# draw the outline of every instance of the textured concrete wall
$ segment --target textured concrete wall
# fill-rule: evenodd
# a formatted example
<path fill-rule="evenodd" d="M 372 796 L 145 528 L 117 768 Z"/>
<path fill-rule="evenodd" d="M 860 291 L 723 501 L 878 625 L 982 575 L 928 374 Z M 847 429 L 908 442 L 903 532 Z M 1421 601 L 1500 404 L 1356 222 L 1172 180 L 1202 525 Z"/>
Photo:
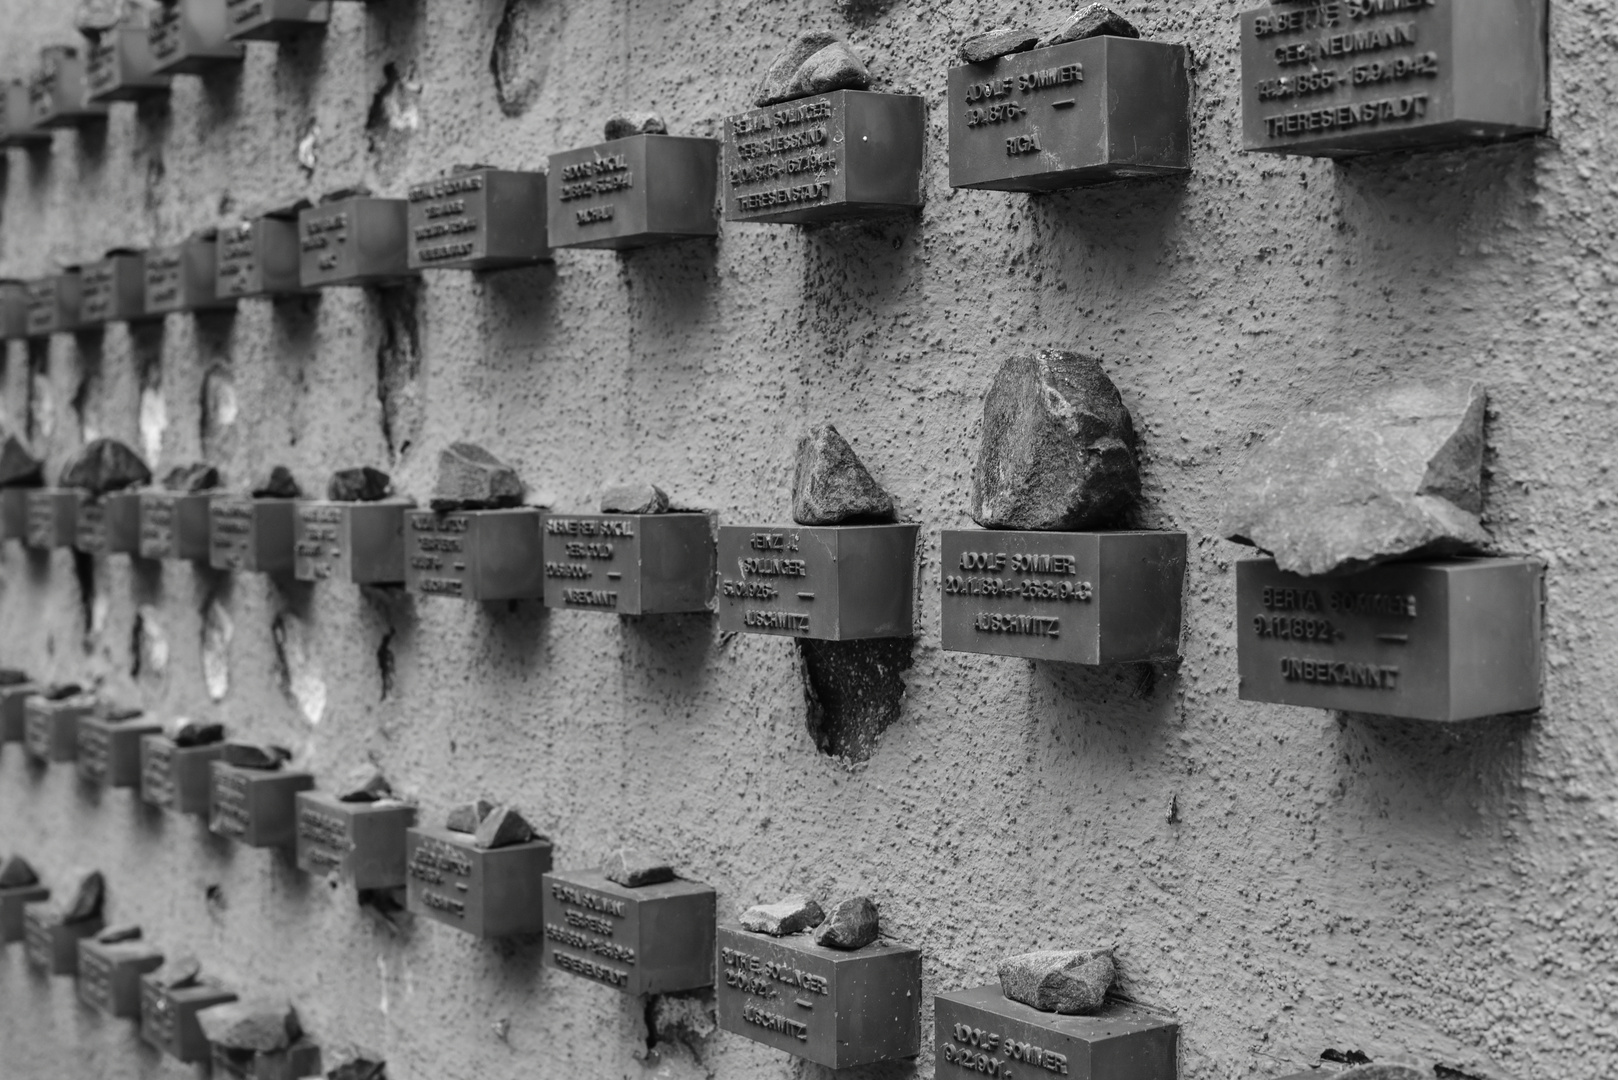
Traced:
<path fill-rule="evenodd" d="M 678 133 L 713 134 L 788 33 L 828 25 L 849 35 L 884 84 L 928 99 L 927 207 L 917 220 L 834 228 L 726 227 L 720 239 L 633 254 L 561 253 L 554 267 L 488 278 L 442 273 L 401 299 L 335 292 L 305 306 L 245 302 L 234 319 L 170 318 L 162 332 L 9 347 L 4 407 L 59 464 L 84 438 L 117 434 L 167 465 L 207 455 L 239 480 L 278 460 L 314 486 L 337 464 L 375 463 L 422 498 L 443 444 L 470 436 L 508 459 L 556 507 L 585 509 L 604 480 L 642 475 L 733 523 L 785 517 L 789 441 L 806 423 L 833 418 L 924 531 L 922 625 L 899 717 L 858 765 L 816 752 L 793 644 L 777 638 L 720 638 L 711 618 L 639 621 L 409 599 L 337 586 L 282 589 L 257 576 L 214 581 L 183 567 L 1 555 L 3 658 L 57 679 L 101 679 L 108 694 L 164 714 L 207 715 L 305 752 L 328 783 L 370 756 L 432 813 L 477 792 L 518 802 L 556 841 L 559 866 L 589 866 L 622 841 L 660 845 L 719 892 L 722 913 L 793 888 L 876 895 L 889 933 L 923 947 L 927 994 L 986 982 L 999 955 L 1035 945 L 1117 941 L 1125 991 L 1182 1017 L 1186 1078 L 1282 1075 L 1331 1046 L 1410 1056 L 1491 1077 L 1594 1078 L 1618 1073 L 1615 962 L 1618 575 L 1614 571 L 1612 292 L 1618 277 L 1614 36 L 1606 3 L 1554 2 L 1554 136 L 1536 142 L 1343 166 L 1240 156 L 1236 2 L 1128 3 L 1125 9 L 1196 55 L 1193 177 L 1037 198 L 947 189 L 942 92 L 955 41 L 1026 11 L 1022 4 L 866 0 L 392 0 L 340 4 L 323 40 L 253 48 L 240 75 L 180 80 L 168 108 L 117 107 L 104 134 L 61 134 L 47 157 L 9 154 L 0 270 L 25 277 L 117 244 L 165 243 L 235 212 L 362 181 L 390 194 L 459 160 L 537 167 L 549 152 L 593 141 L 614 109 L 657 108 Z M 1550 563 L 1546 708 L 1536 719 L 1441 728 L 1237 702 L 1232 564 L 1243 552 L 1213 534 L 1225 478 L 1248 444 L 1295 410 L 1401 377 L 1476 376 L 1490 384 L 1489 519 L 1503 547 Z M 124 791 L 88 799 L 62 767 L 33 782 L 12 746 L 0 761 L 0 847 L 26 850 L 50 876 L 90 863 L 109 873 L 111 913 L 235 984 L 291 993 L 316 1036 L 377 1046 L 402 1080 L 520 1077 L 760 1079 L 824 1075 L 712 1026 L 690 1003 L 652 1010 L 539 966 L 537 945 L 479 944 L 434 924 L 392 930 L 271 856 L 211 843 L 194 821 L 150 817 Z M 1080 670 L 945 653 L 937 648 L 937 529 L 962 525 L 982 389 L 1008 351 L 1050 343 L 1096 351 L 1120 386 L 1144 439 L 1147 523 L 1192 535 L 1183 664 L 1164 670 Z M 130 1027 L 80 1010 L 67 980 L 36 981 L 14 947 L 0 961 L 0 1073 L 107 1079 L 183 1075 L 139 1047 Z M 40 44 L 69 37 L 67 5 L 0 0 L 0 69 L 28 68 Z M 931 1048 L 915 1064 L 868 1070 L 869 1077 L 931 1076 Z"/>

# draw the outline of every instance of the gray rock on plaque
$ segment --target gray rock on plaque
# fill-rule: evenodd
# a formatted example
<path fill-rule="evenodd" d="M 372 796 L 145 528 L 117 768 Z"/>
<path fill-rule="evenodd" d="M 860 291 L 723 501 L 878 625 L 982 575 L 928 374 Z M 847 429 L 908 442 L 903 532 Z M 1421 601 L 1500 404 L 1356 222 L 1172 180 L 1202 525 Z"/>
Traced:
<path fill-rule="evenodd" d="M 137 453 L 127 445 L 115 439 L 99 438 L 87 444 L 72 456 L 64 467 L 59 482 L 64 487 L 79 488 L 97 496 L 149 483 L 152 477 L 150 470 Z"/>
<path fill-rule="evenodd" d="M 801 933 L 818 926 L 825 921 L 825 912 L 817 901 L 805 896 L 796 896 L 770 904 L 755 905 L 743 912 L 740 918 L 740 927 L 750 932 L 779 937 Z"/>
<path fill-rule="evenodd" d="M 870 84 L 869 72 L 843 39 L 829 32 L 814 31 L 800 34 L 769 66 L 754 93 L 754 105 L 766 107 L 802 98 L 844 89 L 865 90 Z"/>
<path fill-rule="evenodd" d="M 837 525 L 859 523 L 886 523 L 896 520 L 894 500 L 875 480 L 853 449 L 832 424 L 818 425 L 800 437 L 797 445 L 792 490 L 793 520 L 801 525 Z"/>
<path fill-rule="evenodd" d="M 1116 975 L 1113 951 L 1109 948 L 1093 950 L 1052 950 L 1035 952 L 1008 957 L 999 964 L 998 975 L 1004 996 L 1038 1010 L 1066 1015 L 1084 1015 L 1099 1012 Z"/>
<path fill-rule="evenodd" d="M 843 950 L 856 950 L 876 942 L 880 935 L 879 911 L 871 899 L 861 896 L 842 901 L 835 905 L 813 934 L 816 945 Z"/>
<path fill-rule="evenodd" d="M 660 487 L 644 481 L 611 485 L 605 488 L 600 496 L 599 509 L 602 514 L 664 514 L 670 511 L 670 501 L 668 496 Z"/>
<path fill-rule="evenodd" d="M 610 118 L 604 126 L 604 137 L 610 141 L 638 135 L 668 135 L 668 127 L 662 116 L 649 112 L 621 114 Z"/>

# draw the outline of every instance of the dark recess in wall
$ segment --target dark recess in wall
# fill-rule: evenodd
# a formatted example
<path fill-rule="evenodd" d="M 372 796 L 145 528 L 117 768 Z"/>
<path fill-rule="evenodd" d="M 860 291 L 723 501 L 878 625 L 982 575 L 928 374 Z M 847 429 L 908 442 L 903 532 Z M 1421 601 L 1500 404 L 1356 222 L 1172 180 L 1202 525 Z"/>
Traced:
<path fill-rule="evenodd" d="M 805 693 L 807 727 L 821 754 L 863 762 L 872 756 L 883 732 L 898 718 L 906 691 L 903 675 L 914 664 L 912 637 L 848 641 L 798 641 L 799 667 Z"/>

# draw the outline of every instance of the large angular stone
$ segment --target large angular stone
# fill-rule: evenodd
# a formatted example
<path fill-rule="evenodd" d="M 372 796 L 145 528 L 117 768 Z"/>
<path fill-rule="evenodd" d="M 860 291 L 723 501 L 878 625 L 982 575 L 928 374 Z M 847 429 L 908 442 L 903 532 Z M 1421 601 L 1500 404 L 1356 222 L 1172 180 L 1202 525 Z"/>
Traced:
<path fill-rule="evenodd" d="M 999 966 L 998 975 L 1004 996 L 1039 1010 L 1067 1015 L 1083 1015 L 1100 1010 L 1116 973 L 1111 949 L 1096 950 L 1053 950 L 1032 952 L 1007 958 Z"/>
<path fill-rule="evenodd" d="M 1113 36 L 1129 38 L 1141 37 L 1139 30 L 1124 17 L 1103 4 L 1093 3 L 1083 8 L 1064 21 L 1039 40 L 1038 47 L 1046 47 L 1096 36 Z"/>
<path fill-rule="evenodd" d="M 518 811 L 511 807 L 502 806 L 494 809 L 481 821 L 474 836 L 474 846 L 480 849 L 489 850 L 526 843 L 534 839 L 535 832 Z"/>
<path fill-rule="evenodd" d="M 15 435 L 7 435 L 0 447 L 0 487 L 38 487 L 43 483 L 43 461 L 34 456 L 26 444 Z"/>
<path fill-rule="evenodd" d="M 28 862 L 21 855 L 9 855 L 0 860 L 0 889 L 9 889 L 37 885 L 39 880 L 37 874 Z"/>
<path fill-rule="evenodd" d="M 55 702 L 65 701 L 80 696 L 84 694 L 83 687 L 76 683 L 54 684 L 41 695 L 47 700 Z"/>
<path fill-rule="evenodd" d="M 633 849 L 619 849 L 610 854 L 603 866 L 603 872 L 608 880 L 629 888 L 635 888 L 672 881 L 676 876 L 674 869 L 667 861 Z"/>
<path fill-rule="evenodd" d="M 762 107 L 841 89 L 865 90 L 870 86 L 870 75 L 865 66 L 840 37 L 824 30 L 800 34 L 769 67 L 755 91 L 755 106 Z"/>
<path fill-rule="evenodd" d="M 253 498 L 275 498 L 294 499 L 302 497 L 302 490 L 290 470 L 285 465 L 274 465 L 263 481 L 252 489 L 251 493 Z"/>
<path fill-rule="evenodd" d="M 1141 489 L 1132 419 L 1118 391 L 1096 358 L 1068 351 L 1049 350 L 1012 356 L 997 372 L 985 400 L 982 435 L 970 500 L 971 517 L 983 527 L 1021 530 L 1078 531 L 1113 525 L 1137 502 Z"/>
<path fill-rule="evenodd" d="M 1221 533 L 1273 554 L 1280 569 L 1308 576 L 1348 572 L 1400 556 L 1452 554 L 1489 547 L 1490 539 L 1481 522 L 1486 390 L 1479 383 L 1457 382 L 1395 385 L 1363 396 L 1346 407 L 1294 416 L 1247 455 L 1236 477 L 1227 483 Z"/>
<path fill-rule="evenodd" d="M 822 946 L 844 950 L 857 950 L 876 941 L 879 936 L 879 912 L 873 900 L 863 896 L 844 900 L 837 904 L 815 933 L 815 941 Z"/>
<path fill-rule="evenodd" d="M 384 1062 L 365 1056 L 358 1056 L 335 1066 L 327 1074 L 327 1080 L 386 1080 L 386 1067 Z"/>
<path fill-rule="evenodd" d="M 338 798 L 341 803 L 372 803 L 392 798 L 393 792 L 390 784 L 381 771 L 374 765 L 368 764 L 357 769 L 348 776 Z"/>
<path fill-rule="evenodd" d="M 12 686 L 25 684 L 31 680 L 27 673 L 18 669 L 0 668 L 0 686 Z"/>
<path fill-rule="evenodd" d="M 637 482 L 608 486 L 602 493 L 599 504 L 600 513 L 641 514 L 659 514 L 668 512 L 670 508 L 669 496 L 663 491 L 651 483 Z"/>
<path fill-rule="evenodd" d="M 296 1013 L 288 1003 L 278 1000 L 258 999 L 229 1002 L 209 1007 L 197 1013 L 197 1018 L 209 1042 L 231 1050 L 269 1053 L 285 1049 L 303 1034 Z"/>
<path fill-rule="evenodd" d="M 242 768 L 270 771 L 279 770 L 291 757 L 291 752 L 282 747 L 231 741 L 225 744 L 222 754 L 222 760 L 226 764 Z"/>
<path fill-rule="evenodd" d="M 1338 1074 L 1334 1080 L 1429 1080 L 1425 1073 L 1411 1066 L 1400 1064 L 1368 1064 L 1355 1067 Z"/>
<path fill-rule="evenodd" d="M 452 807 L 447 816 L 445 828 L 450 831 L 474 835 L 483 821 L 494 809 L 494 805 L 487 800 L 479 799 L 474 801 Z"/>
<path fill-rule="evenodd" d="M 654 135 L 668 134 L 668 128 L 663 118 L 658 114 L 647 112 L 618 114 L 606 122 L 604 130 L 605 138 L 610 141 L 643 134 Z"/>
<path fill-rule="evenodd" d="M 524 485 L 513 469 L 479 446 L 470 443 L 456 442 L 440 453 L 438 475 L 431 503 L 432 510 L 442 513 L 463 510 L 493 509 L 520 505 L 524 492 Z"/>
<path fill-rule="evenodd" d="M 1004 27 L 985 32 L 966 39 L 961 44 L 959 56 L 968 63 L 985 63 L 1003 56 L 1030 50 L 1035 47 L 1043 37 L 1053 32 L 1053 27 L 1038 27 L 1024 28 Z"/>
<path fill-rule="evenodd" d="M 894 521 L 896 514 L 893 499 L 875 480 L 850 445 L 831 424 L 823 424 L 800 436 L 796 450 L 792 499 L 794 520 L 801 525 L 832 525 L 857 522 L 880 523 Z"/>
<path fill-rule="evenodd" d="M 167 491 L 191 494 L 210 490 L 220 486 L 221 481 L 218 469 L 205 463 L 199 462 L 172 467 L 163 477 L 162 486 Z"/>
<path fill-rule="evenodd" d="M 101 438 L 92 441 L 73 455 L 64 467 L 60 477 L 60 486 L 85 490 L 96 496 L 147 484 L 153 479 L 150 469 L 134 450 L 118 440 L 107 438 Z"/>
<path fill-rule="evenodd" d="M 825 913 L 817 901 L 804 896 L 794 896 L 773 904 L 757 905 L 748 909 L 741 915 L 740 924 L 744 930 L 776 936 L 787 936 L 817 927 L 825 920 Z"/>
<path fill-rule="evenodd" d="M 170 989 L 181 989 L 194 986 L 201 980 L 201 969 L 200 962 L 195 956 L 183 955 L 166 963 L 160 970 L 157 977 L 159 983 L 164 987 Z"/>
<path fill-rule="evenodd" d="M 134 924 L 124 924 L 106 928 L 96 935 L 95 939 L 98 944 L 117 944 L 141 939 L 143 932 L 141 926 Z"/>
<path fill-rule="evenodd" d="M 328 480 L 327 497 L 330 501 L 344 502 L 376 502 L 388 498 L 392 490 L 391 479 L 387 473 L 368 467 L 357 467 L 338 471 Z"/>
<path fill-rule="evenodd" d="M 209 745 L 223 741 L 226 732 L 222 723 L 197 721 L 182 717 L 174 720 L 167 727 L 168 737 L 179 747 L 195 747 Z"/>
<path fill-rule="evenodd" d="M 70 924 L 85 922 L 98 918 L 101 912 L 105 896 L 105 879 L 99 871 L 81 872 L 67 895 L 68 899 L 63 908 L 63 922 Z"/>

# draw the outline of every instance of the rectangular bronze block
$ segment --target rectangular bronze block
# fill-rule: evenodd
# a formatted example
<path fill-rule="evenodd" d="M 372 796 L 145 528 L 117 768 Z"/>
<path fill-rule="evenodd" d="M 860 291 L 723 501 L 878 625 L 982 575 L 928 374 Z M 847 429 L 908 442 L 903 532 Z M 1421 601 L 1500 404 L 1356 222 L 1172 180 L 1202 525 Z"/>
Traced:
<path fill-rule="evenodd" d="M 218 570 L 275 574 L 287 574 L 293 572 L 295 559 L 293 536 L 297 500 L 220 494 L 214 496 L 209 505 L 210 566 Z"/>
<path fill-rule="evenodd" d="M 61 976 L 75 976 L 78 970 L 78 947 L 81 940 L 93 937 L 104 928 L 100 917 L 72 924 L 62 921 L 62 913 L 50 902 L 36 902 L 25 905 L 23 919 L 25 953 L 30 966 L 46 974 Z"/>
<path fill-rule="evenodd" d="M 147 803 L 172 812 L 206 817 L 212 809 L 212 763 L 220 759 L 223 753 L 223 743 L 181 748 L 165 736 L 154 734 L 141 737 L 141 798 Z"/>
<path fill-rule="evenodd" d="M 308 581 L 334 580 L 353 584 L 395 584 L 405 582 L 405 519 L 413 504 L 410 500 L 399 499 L 368 503 L 343 503 L 327 501 L 298 501 L 294 523 L 295 578 Z"/>
<path fill-rule="evenodd" d="M 917 524 L 832 526 L 764 525 L 720 526 L 718 539 L 720 631 L 755 633 L 829 640 L 912 636 Z"/>
<path fill-rule="evenodd" d="M 1548 3 L 1544 0 L 1422 0 L 1412 3 L 1333 3 L 1279 4 L 1243 12 L 1241 19 L 1244 149 L 1251 152 L 1333 157 L 1503 139 L 1544 132 L 1548 122 Z"/>
<path fill-rule="evenodd" d="M 168 94 L 170 87 L 170 76 L 155 74 L 155 59 L 152 53 L 148 25 L 132 23 L 126 19 L 115 28 L 102 34 L 100 41 L 90 46 L 86 77 L 90 102 L 134 101 Z"/>
<path fill-rule="evenodd" d="M 476 511 L 439 515 L 426 510 L 407 512 L 407 543 L 406 586 L 413 593 L 479 601 L 491 601 L 544 597 L 541 511 L 532 507 L 503 510 Z"/>
<path fill-rule="evenodd" d="M 645 615 L 707 611 L 712 603 L 716 553 L 711 517 L 703 513 L 573 515 L 547 514 L 543 525 L 544 589 L 546 606 L 627 615 Z"/>
<path fill-rule="evenodd" d="M 925 102 L 920 96 L 841 90 L 729 116 L 724 126 L 721 183 L 725 191 L 723 209 L 726 221 L 804 224 L 880 216 L 919 208 L 922 204 L 921 174 L 925 139 Z"/>
<path fill-rule="evenodd" d="M 53 762 L 62 763 L 75 761 L 78 747 L 78 730 L 81 720 L 94 714 L 99 706 L 96 700 L 88 695 L 80 695 L 60 700 L 51 700 L 38 694 L 25 700 L 25 728 L 24 747 L 29 758 L 40 763 Z"/>
<path fill-rule="evenodd" d="M 42 69 L 29 89 L 35 126 L 41 128 L 65 128 L 105 119 L 108 107 L 89 101 L 85 59 L 74 47 L 50 46 L 42 51 Z"/>
<path fill-rule="evenodd" d="M 0 539 L 15 539 L 26 542 L 28 535 L 29 513 L 29 492 L 34 489 L 23 487 L 0 488 Z"/>
<path fill-rule="evenodd" d="M 1093 665 L 1174 659 L 1178 655 L 1187 549 L 1186 534 L 1165 532 L 1051 532 L 947 529 L 941 533 L 941 637 L 943 649 Z"/>
<path fill-rule="evenodd" d="M 156 74 L 202 74 L 213 68 L 229 64 L 242 63 L 246 46 L 228 39 L 229 22 L 225 0 L 174 0 L 176 2 L 157 5 L 151 16 L 148 37 Z"/>
<path fill-rule="evenodd" d="M 0 148 L 14 148 L 29 149 L 49 147 L 53 140 L 51 130 L 39 128 L 34 124 L 32 101 L 28 85 L 19 80 L 12 80 L 0 86 Z"/>
<path fill-rule="evenodd" d="M 0 687 L 0 743 L 25 741 L 26 731 L 26 700 L 39 693 L 41 688 L 36 683 L 27 682 Z"/>
<path fill-rule="evenodd" d="M 217 1045 L 212 1046 L 212 1080 L 303 1080 L 323 1076 L 320 1046 L 306 1040 L 301 1040 L 286 1049 L 270 1052 L 236 1051 Z"/>
<path fill-rule="evenodd" d="M 140 540 L 140 495 L 133 492 L 119 492 L 106 495 L 99 500 L 85 499 L 79 506 L 75 524 L 75 547 L 82 552 L 95 555 L 124 554 L 139 554 Z"/>
<path fill-rule="evenodd" d="M 496 270 L 551 260 L 547 228 L 546 176 L 542 173 L 477 168 L 409 188 L 409 264 L 412 269 Z"/>
<path fill-rule="evenodd" d="M 236 1001 L 238 997 L 209 979 L 191 987 L 170 989 L 161 985 L 154 973 L 141 978 L 140 1034 L 143 1041 L 184 1064 L 210 1061 L 210 1047 L 196 1014 L 209 1006 Z"/>
<path fill-rule="evenodd" d="M 416 808 L 403 802 L 345 803 L 328 794 L 308 791 L 296 795 L 297 860 L 299 868 L 312 875 L 338 875 L 359 890 L 403 888 L 407 884 L 406 831 L 416 822 Z"/>
<path fill-rule="evenodd" d="M 255 848 L 293 848 L 296 842 L 296 794 L 314 788 L 314 778 L 306 772 L 283 770 L 267 771 L 242 768 L 214 760 L 211 764 L 212 782 L 210 831 Z"/>
<path fill-rule="evenodd" d="M 410 268 L 408 258 L 408 200 L 355 196 L 303 209 L 299 214 L 300 278 L 305 287 L 388 285 L 417 275 Z"/>
<path fill-rule="evenodd" d="M 695 990 L 713 986 L 716 914 L 716 892 L 706 885 L 682 880 L 631 888 L 610 881 L 599 871 L 550 872 L 544 876 L 544 964 L 606 985 L 632 996 Z"/>
<path fill-rule="evenodd" d="M 28 337 L 28 303 L 29 291 L 27 283 L 12 279 L 2 279 L 0 283 L 0 340 L 22 340 Z"/>
<path fill-rule="evenodd" d="M 148 491 L 140 494 L 141 518 L 140 555 L 146 559 L 208 561 L 211 555 L 210 522 L 210 506 L 214 497 L 213 493 L 181 494 Z"/>
<path fill-rule="evenodd" d="M 850 952 L 815 945 L 810 934 L 779 938 L 743 931 L 738 924 L 721 924 L 717 930 L 717 1015 L 720 1028 L 835 1070 L 916 1056 L 920 1049 L 921 951 L 913 947 L 875 944 Z"/>
<path fill-rule="evenodd" d="M 330 0 L 225 0 L 228 14 L 228 35 L 231 40 L 280 41 L 315 28 L 325 27 L 330 15 Z"/>
<path fill-rule="evenodd" d="M 81 504 L 87 499 L 85 493 L 77 489 L 57 488 L 29 488 L 26 499 L 27 519 L 24 541 L 27 547 L 44 550 L 74 546 L 77 532 L 77 518 Z"/>
<path fill-rule="evenodd" d="M 132 788 L 140 786 L 142 775 L 141 742 L 143 737 L 159 734 L 163 728 L 157 722 L 136 718 L 116 722 L 96 712 L 80 718 L 77 732 L 78 748 L 76 762 L 79 776 L 84 782 L 111 788 Z"/>
<path fill-rule="evenodd" d="M 1182 45 L 1113 36 L 1100 36 L 1005 56 L 983 64 L 968 64 L 951 68 L 948 76 L 950 181 L 951 187 L 1036 192 L 1128 179 L 1184 174 L 1190 170 L 1190 102 L 1189 51 Z"/>
<path fill-rule="evenodd" d="M 79 941 L 77 993 L 81 1001 L 109 1016 L 117 1018 L 139 1019 L 141 1008 L 141 977 L 162 967 L 164 955 L 152 946 L 138 941 L 102 945 L 91 938 Z"/>
<path fill-rule="evenodd" d="M 138 320 L 145 317 L 145 259 L 140 253 L 113 252 L 101 261 L 86 264 L 80 271 L 80 320 L 82 325 L 91 326 Z"/>
<path fill-rule="evenodd" d="M 543 877 L 551 868 L 552 844 L 542 838 L 525 844 L 486 850 L 475 848 L 470 835 L 417 826 L 407 831 L 407 908 L 414 914 L 433 919 L 483 939 L 542 932 L 543 926 Z"/>
<path fill-rule="evenodd" d="M 29 338 L 44 338 L 56 333 L 69 333 L 81 328 L 81 285 L 80 270 L 71 268 L 60 274 L 29 282 L 27 325 Z"/>
<path fill-rule="evenodd" d="M 221 228 L 217 237 L 216 263 L 217 271 L 215 291 L 220 297 L 271 297 L 304 292 L 300 276 L 300 254 L 297 213 L 288 211 L 263 215 Z"/>
<path fill-rule="evenodd" d="M 1238 663 L 1241 699 L 1436 721 L 1457 721 L 1539 708 L 1541 699 L 1544 564 L 1527 558 L 1461 558 L 1390 563 L 1357 573 L 1309 579 L 1280 571 L 1271 559 L 1246 559 L 1237 564 Z"/>
<path fill-rule="evenodd" d="M 0 889 L 0 945 L 24 940 L 24 912 L 28 905 L 48 900 L 50 895 L 49 889 L 42 885 L 31 885 Z"/>
<path fill-rule="evenodd" d="M 638 135 L 552 155 L 549 160 L 548 229 L 552 248 L 628 249 L 692 238 L 717 236 L 715 211 L 719 140 L 661 135 Z"/>
<path fill-rule="evenodd" d="M 217 294 L 217 236 L 196 236 L 173 246 L 148 249 L 145 253 L 145 306 L 148 315 L 157 316 L 172 312 L 191 312 L 234 308 L 235 299 Z"/>
<path fill-rule="evenodd" d="M 1058 1076 L 1081 1080 L 1178 1080 L 1179 1024 L 1132 1004 L 1110 1000 L 1095 1015 L 1069 1016 L 1043 1012 L 1004 997 L 998 984 L 935 996 L 936 1080 L 979 1080 L 986 1076 Z"/>

